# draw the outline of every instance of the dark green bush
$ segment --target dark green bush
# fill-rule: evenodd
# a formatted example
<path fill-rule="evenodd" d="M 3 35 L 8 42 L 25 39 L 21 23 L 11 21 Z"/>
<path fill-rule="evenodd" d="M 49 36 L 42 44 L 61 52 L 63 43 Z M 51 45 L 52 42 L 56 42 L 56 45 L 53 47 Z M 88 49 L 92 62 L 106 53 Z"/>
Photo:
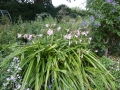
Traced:
<path fill-rule="evenodd" d="M 74 9 L 71 9 L 65 5 L 61 5 L 57 7 L 55 7 L 51 4 L 50 4 L 46 6 L 42 4 L 38 3 L 40 4 L 34 3 L 25 3 L 11 2 L 7 2 L 9 3 L 1 4 L 0 5 L 1 10 L 7 10 L 10 14 L 13 22 L 18 22 L 16 21 L 20 18 L 18 17 L 21 16 L 21 19 L 24 21 L 35 20 L 36 16 L 36 14 L 40 14 L 44 12 L 49 13 L 52 17 L 57 18 L 59 17 L 57 16 L 61 13 L 58 12 L 63 9 L 65 9 L 61 12 L 64 12 L 61 14 L 62 16 L 63 14 L 64 13 L 65 13 L 64 15 L 70 15 L 72 14 L 70 13 L 74 13 L 81 16 L 85 16 L 87 15 L 87 11 L 83 10 L 80 10 L 79 12 Z"/>
<path fill-rule="evenodd" d="M 35 20 L 36 15 L 37 13 L 46 12 L 50 12 L 52 8 L 53 9 L 55 8 L 51 5 L 52 6 L 47 6 L 45 9 L 45 6 L 41 4 L 37 4 L 27 3 L 23 3 L 13 2 L 9 2 L 5 4 L 1 4 L 0 7 L 2 10 L 8 10 L 11 16 L 13 21 L 17 21 L 19 16 L 23 17 L 22 18 L 22 20 L 26 21 L 27 20 Z"/>

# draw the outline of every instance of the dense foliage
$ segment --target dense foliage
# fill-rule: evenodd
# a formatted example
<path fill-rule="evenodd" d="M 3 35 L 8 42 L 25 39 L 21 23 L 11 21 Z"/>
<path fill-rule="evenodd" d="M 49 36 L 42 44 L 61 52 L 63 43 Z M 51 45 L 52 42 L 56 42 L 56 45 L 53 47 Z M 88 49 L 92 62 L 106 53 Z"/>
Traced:
<path fill-rule="evenodd" d="M 41 4 L 26 3 L 19 3 L 17 2 L 13 3 L 15 2 L 11 2 L 3 4 L 0 5 L 0 9 L 5 10 L 7 10 L 10 14 L 12 18 L 12 20 L 13 22 L 18 20 L 19 16 L 23 17 L 22 18 L 22 20 L 26 21 L 27 20 L 35 20 L 36 14 L 39 14 L 43 12 L 47 12 L 51 14 L 51 13 L 54 9 L 54 6 L 53 8 L 52 4 L 48 6 L 45 6 Z"/>
<path fill-rule="evenodd" d="M 101 0 L 96 0 L 98 1 L 94 0 L 88 0 L 88 3 L 91 5 L 88 5 L 89 9 L 89 10 L 91 13 L 90 18 L 91 16 L 91 18 L 90 22 L 92 23 L 91 26 L 91 33 L 93 37 L 93 42 L 92 46 L 94 49 L 99 48 L 97 49 L 102 50 L 106 53 L 104 55 L 112 54 L 116 52 L 118 52 L 119 55 L 120 49 L 119 50 L 120 44 L 120 25 L 119 27 L 120 21 L 120 6 L 119 2 L 117 2 L 113 0 L 105 0 L 107 1 Z M 99 8 L 98 6 L 99 4 Z"/>
<path fill-rule="evenodd" d="M 8 44 L 1 45 L 1 53 L 3 53 L 1 59 L 0 64 L 1 70 L 0 68 L 1 77 L 0 84 L 2 89 L 4 90 L 8 89 L 13 89 L 13 88 L 18 90 L 20 89 L 24 90 L 30 88 L 28 89 L 38 90 L 42 89 L 46 90 L 55 89 L 62 89 L 66 90 L 71 89 L 79 90 L 94 89 L 98 89 L 98 90 L 102 87 L 105 89 L 110 89 L 116 90 L 116 87 L 114 82 L 114 78 L 101 63 L 98 56 L 95 55 L 91 50 L 87 48 L 89 44 L 91 39 L 87 37 L 88 33 L 89 33 L 87 28 L 85 29 L 80 29 L 79 26 L 79 22 L 78 24 L 69 22 L 64 22 L 67 24 L 61 23 L 57 24 L 57 21 L 51 18 L 49 18 L 44 21 L 38 19 L 35 21 L 30 22 L 32 23 L 23 23 L 16 25 L 5 27 L 11 29 L 11 31 L 13 30 L 15 37 L 17 33 L 17 36 L 14 44 Z M 98 80 L 96 80 L 98 77 L 101 82 L 101 86 L 99 86 Z M 80 20 L 82 20 L 81 17 Z"/>
<path fill-rule="evenodd" d="M 12 21 L 13 23 L 18 21 L 18 20 L 20 16 L 22 20 L 25 21 L 36 20 L 34 19 L 38 16 L 37 15 L 44 13 L 46 13 L 52 16 L 53 17 L 58 19 L 59 22 L 62 16 L 63 18 L 65 15 L 76 16 L 76 15 L 85 16 L 87 15 L 87 12 L 84 10 L 79 10 L 79 12 L 75 10 L 71 10 L 68 6 L 64 5 L 61 5 L 57 7 L 54 7 L 50 1 L 48 0 L 44 1 L 48 4 L 38 3 L 33 3 L 29 2 L 29 3 L 24 2 L 20 3 L 20 2 L 9 1 L 5 3 L 0 3 L 0 9 L 3 10 L 7 10 L 10 14 L 12 18 Z"/>
<path fill-rule="evenodd" d="M 16 14 L 14 20 L 17 23 L 11 24 L 8 18 L 4 16 L 1 18 L 0 25 L 0 85 L 0 89 L 5 90 L 75 90 L 120 90 L 120 75 L 119 77 L 120 71 L 120 58 L 118 57 L 112 58 L 109 52 L 108 58 L 105 56 L 100 57 L 95 54 L 96 52 L 99 56 L 102 53 L 98 50 L 110 51 L 110 49 L 112 53 L 114 49 L 113 46 L 118 50 L 114 52 L 117 54 L 119 53 L 119 22 L 120 22 L 119 17 L 120 13 L 119 12 L 120 8 L 119 4 L 112 0 L 105 0 L 107 1 L 99 0 L 88 0 L 89 7 L 88 11 L 80 10 L 75 8 L 71 9 L 64 5 L 59 5 L 61 6 L 54 8 L 51 4 L 51 9 L 46 8 L 41 4 L 39 3 L 45 0 L 35 0 L 35 3 L 26 3 L 22 0 L 22 3 L 15 2 L 17 0 L 12 0 L 13 2 L 8 2 L 10 0 L 4 0 L 8 3 L 6 3 L 0 7 L 8 9 L 7 4 L 11 10 L 19 10 L 20 13 L 18 14 L 14 12 Z M 19 6 L 11 6 L 14 3 Z M 34 17 L 37 11 L 37 18 Z M 97 7 L 98 4 L 101 7 Z M 19 18 L 19 14 L 22 14 Z M 29 6 L 32 11 L 30 11 Z M 28 20 L 33 20 L 29 22 Z M 33 8 L 36 9 L 36 11 Z"/>

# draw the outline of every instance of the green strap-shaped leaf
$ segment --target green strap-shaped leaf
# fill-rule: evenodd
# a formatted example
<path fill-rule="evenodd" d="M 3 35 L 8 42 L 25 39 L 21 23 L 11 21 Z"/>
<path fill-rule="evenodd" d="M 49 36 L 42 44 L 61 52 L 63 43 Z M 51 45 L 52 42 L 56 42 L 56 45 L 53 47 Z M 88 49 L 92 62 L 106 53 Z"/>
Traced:
<path fill-rule="evenodd" d="M 25 90 L 25 87 L 28 82 L 29 76 L 30 78 L 31 70 L 33 67 L 34 60 L 31 60 L 29 64 L 28 68 L 23 79 L 21 90 Z"/>

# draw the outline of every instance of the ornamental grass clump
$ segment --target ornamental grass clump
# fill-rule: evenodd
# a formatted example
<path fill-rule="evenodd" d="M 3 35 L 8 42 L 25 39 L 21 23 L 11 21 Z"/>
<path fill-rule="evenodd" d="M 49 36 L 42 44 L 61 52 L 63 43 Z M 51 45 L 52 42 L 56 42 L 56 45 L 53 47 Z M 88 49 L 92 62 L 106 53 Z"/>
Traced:
<path fill-rule="evenodd" d="M 54 25 L 48 25 L 50 24 L 45 25 L 46 28 L 37 35 L 35 35 L 31 42 L 31 43 L 24 45 L 19 44 L 13 47 L 16 49 L 11 53 L 11 54 L 4 58 L 0 64 L 0 68 L 4 67 L 7 63 L 12 62 L 13 57 L 18 57 L 20 61 L 20 66 L 22 70 L 19 72 L 22 78 L 22 80 L 20 90 L 25 90 L 29 85 L 32 90 L 88 90 L 99 89 L 99 85 L 96 82 L 96 78 L 99 77 L 99 78 L 103 83 L 103 87 L 104 87 L 109 90 L 112 89 L 112 90 L 116 90 L 114 83 L 114 78 L 106 69 L 100 62 L 97 56 L 87 48 L 88 42 L 92 39 L 90 38 L 85 38 L 87 32 L 84 31 L 84 33 L 80 30 L 74 30 L 66 29 L 60 26 L 52 27 Z M 41 37 L 38 36 L 40 35 Z"/>

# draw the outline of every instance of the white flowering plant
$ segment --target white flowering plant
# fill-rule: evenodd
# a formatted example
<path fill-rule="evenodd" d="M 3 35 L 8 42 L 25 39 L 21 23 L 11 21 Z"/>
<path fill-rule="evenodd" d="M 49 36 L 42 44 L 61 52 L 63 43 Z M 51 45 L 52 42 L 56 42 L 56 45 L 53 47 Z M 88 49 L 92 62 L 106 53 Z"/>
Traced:
<path fill-rule="evenodd" d="M 10 89 L 15 90 L 20 90 L 21 88 L 22 82 L 22 78 L 20 74 L 20 72 L 22 69 L 20 67 L 20 62 L 18 57 L 14 57 L 11 63 L 8 64 L 6 68 L 5 66 L 3 70 L 2 68 L 3 71 L 5 68 L 6 71 L 6 73 L 1 73 L 1 77 L 4 77 L 2 78 L 1 79 L 2 83 L 0 81 L 0 84 L 3 84 L 1 86 L 1 90 L 12 90 Z M 25 89 L 29 89 L 29 90 L 31 89 L 27 88 Z"/>
<path fill-rule="evenodd" d="M 6 69 L 8 70 L 5 71 L 7 71 L 7 75 L 5 79 L 4 77 L 4 81 L 2 83 L 2 90 L 8 90 L 12 89 L 19 90 L 21 86 L 21 83 L 22 79 L 20 75 L 19 76 L 19 72 L 21 69 L 19 66 L 20 63 L 18 58 L 16 57 L 14 57 L 12 63 L 8 66 L 10 67 Z"/>

